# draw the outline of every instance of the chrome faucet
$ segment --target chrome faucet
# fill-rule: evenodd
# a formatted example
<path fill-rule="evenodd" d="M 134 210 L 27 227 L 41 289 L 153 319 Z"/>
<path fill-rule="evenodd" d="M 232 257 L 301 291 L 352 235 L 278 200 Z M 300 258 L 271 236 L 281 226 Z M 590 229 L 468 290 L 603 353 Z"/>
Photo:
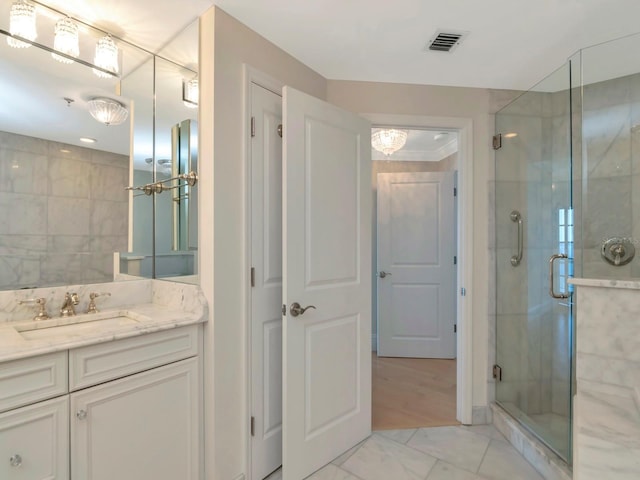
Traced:
<path fill-rule="evenodd" d="M 60 315 L 63 317 L 75 316 L 75 311 L 74 306 L 79 304 L 79 299 L 77 293 L 71 293 L 67 292 L 65 295 L 64 301 L 60 309 Z"/>

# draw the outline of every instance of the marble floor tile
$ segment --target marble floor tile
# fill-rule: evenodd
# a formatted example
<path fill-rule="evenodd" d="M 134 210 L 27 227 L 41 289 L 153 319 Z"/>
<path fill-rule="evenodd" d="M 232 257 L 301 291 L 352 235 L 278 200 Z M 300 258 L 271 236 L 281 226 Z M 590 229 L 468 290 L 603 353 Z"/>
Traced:
<path fill-rule="evenodd" d="M 490 480 L 512 480 L 517 478 L 519 480 L 541 480 L 542 478 L 532 466 L 508 443 L 498 440 L 491 440 L 490 444 L 478 471 L 480 475 Z"/>
<path fill-rule="evenodd" d="M 332 464 L 329 464 L 323 468 L 307 478 L 307 480 L 360 480 L 354 476 L 337 466 Z"/>
<path fill-rule="evenodd" d="M 415 433 L 418 429 L 404 429 L 400 430 L 384 430 L 376 431 L 375 433 L 395 441 L 399 443 L 406 444 L 409 440 Z"/>
<path fill-rule="evenodd" d="M 342 465 L 343 469 L 364 480 L 424 480 L 429 472 L 437 461 L 434 457 L 414 450 L 375 433 L 369 440 Z"/>
<path fill-rule="evenodd" d="M 449 463 L 473 473 L 477 472 L 491 439 L 484 435 L 465 430 L 459 427 L 420 428 L 409 441 L 407 445 Z"/>
<path fill-rule="evenodd" d="M 358 444 L 339 456 L 332 461 L 331 463 L 337 466 L 340 466 L 354 454 L 366 441 L 367 440 L 364 440 Z"/>
<path fill-rule="evenodd" d="M 541 480 L 542 478 L 533 468 L 502 436 L 494 427 L 486 425 L 467 427 L 440 427 L 376 432 L 370 437 L 307 478 L 307 480 Z M 264 480 L 282 480 L 282 471 L 278 470 Z"/>
<path fill-rule="evenodd" d="M 280 468 L 274 472 L 264 479 L 265 480 L 282 480 L 282 469 Z"/>
<path fill-rule="evenodd" d="M 480 477 L 480 476 L 442 461 L 439 460 L 429 474 L 426 480 L 484 480 L 484 477 Z"/>
<path fill-rule="evenodd" d="M 506 441 L 505 437 L 492 425 L 473 425 L 471 426 L 460 426 L 463 430 L 479 434 L 484 435 L 492 439 L 497 439 L 501 440 Z"/>

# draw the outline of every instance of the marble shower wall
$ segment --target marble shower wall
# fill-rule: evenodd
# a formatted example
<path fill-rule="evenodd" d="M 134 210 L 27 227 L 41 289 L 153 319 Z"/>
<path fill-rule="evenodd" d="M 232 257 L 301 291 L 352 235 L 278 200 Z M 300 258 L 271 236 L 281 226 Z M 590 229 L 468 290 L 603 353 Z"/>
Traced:
<path fill-rule="evenodd" d="M 636 248 L 640 247 L 640 148 L 640 73 L 588 85 L 583 88 L 582 136 L 583 164 L 584 176 L 582 196 L 584 207 L 582 214 L 583 239 L 582 262 L 582 276 L 586 278 L 640 278 L 640 254 L 628 265 L 615 267 L 602 260 L 600 252 L 602 242 L 613 236 L 630 238 Z"/>
<path fill-rule="evenodd" d="M 0 131 L 0 290 L 39 286 L 112 281 L 113 271 L 113 252 L 127 250 L 128 208 L 128 194 L 124 189 L 129 179 L 129 160 L 126 156 Z"/>

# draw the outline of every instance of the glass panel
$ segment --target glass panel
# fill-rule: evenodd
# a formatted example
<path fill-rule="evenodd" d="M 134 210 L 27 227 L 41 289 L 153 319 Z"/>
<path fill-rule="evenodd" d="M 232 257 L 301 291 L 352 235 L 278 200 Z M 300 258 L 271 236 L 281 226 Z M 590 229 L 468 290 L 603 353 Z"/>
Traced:
<path fill-rule="evenodd" d="M 496 151 L 495 207 L 497 271 L 496 334 L 496 362 L 502 369 L 502 381 L 496 384 L 496 400 L 512 415 L 562 457 L 569 461 L 571 449 L 570 403 L 572 387 L 572 323 L 571 302 L 552 298 L 550 294 L 549 261 L 552 254 L 564 253 L 570 257 L 573 251 L 572 169 L 571 164 L 570 65 L 569 63 L 496 114 L 496 132 L 502 133 L 502 148 Z M 567 279 L 573 270 L 569 259 L 555 261 L 555 294 L 568 294 Z M 522 261 L 515 267 L 511 259 L 518 254 L 518 222 L 513 220 L 512 211 L 520 212 L 524 237 Z"/>

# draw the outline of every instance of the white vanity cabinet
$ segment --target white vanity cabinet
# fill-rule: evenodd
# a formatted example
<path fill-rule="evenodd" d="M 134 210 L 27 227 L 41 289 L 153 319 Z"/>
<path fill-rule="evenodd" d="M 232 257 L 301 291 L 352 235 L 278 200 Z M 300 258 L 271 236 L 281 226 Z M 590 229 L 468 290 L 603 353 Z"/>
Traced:
<path fill-rule="evenodd" d="M 69 478 L 69 407 L 67 395 L 55 399 L 16 409 L 0 414 L 0 480 L 60 480 Z"/>
<path fill-rule="evenodd" d="M 199 476 L 199 418 L 198 358 L 192 358 L 77 392 L 71 394 L 71 462 L 74 478 L 97 480 L 197 480 Z"/>
<path fill-rule="evenodd" d="M 203 476 L 202 459 L 201 344 L 200 325 L 196 324 L 82 347 L 52 354 L 0 363 L 0 418 L 0 480 L 198 480 Z"/>

